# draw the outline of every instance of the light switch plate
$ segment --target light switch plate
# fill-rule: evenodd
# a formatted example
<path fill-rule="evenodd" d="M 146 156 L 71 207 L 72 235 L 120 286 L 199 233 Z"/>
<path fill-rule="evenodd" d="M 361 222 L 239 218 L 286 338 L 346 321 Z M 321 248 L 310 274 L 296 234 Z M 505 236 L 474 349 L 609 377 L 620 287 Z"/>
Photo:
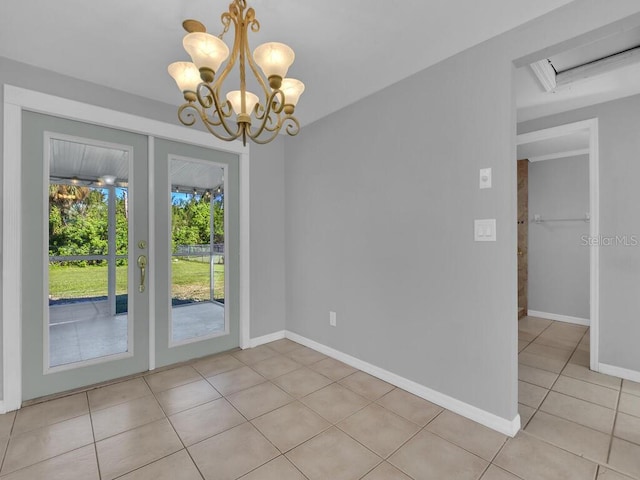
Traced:
<path fill-rule="evenodd" d="M 496 241 L 496 219 L 479 219 L 474 221 L 474 237 L 475 241 L 482 242 L 487 242 Z"/>
<path fill-rule="evenodd" d="M 480 169 L 479 180 L 479 189 L 485 189 L 492 188 L 492 168 L 484 168 Z"/>

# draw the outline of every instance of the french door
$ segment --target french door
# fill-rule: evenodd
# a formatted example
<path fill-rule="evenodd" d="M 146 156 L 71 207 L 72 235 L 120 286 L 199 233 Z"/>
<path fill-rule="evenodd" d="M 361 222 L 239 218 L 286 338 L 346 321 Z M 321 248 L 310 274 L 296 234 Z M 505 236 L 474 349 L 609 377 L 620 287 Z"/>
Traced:
<path fill-rule="evenodd" d="M 161 366 L 238 346 L 238 251 L 238 213 L 237 208 L 238 156 L 149 137 L 119 130 L 24 111 L 22 118 L 22 236 L 23 240 L 22 395 L 25 400 L 117 378 Z M 149 157 L 150 144 L 155 153 Z"/>
<path fill-rule="evenodd" d="M 239 250 L 238 172 L 239 163 L 237 155 L 156 138 L 154 145 L 153 178 L 155 211 L 152 217 L 154 248 L 152 254 L 154 266 L 153 281 L 154 300 L 152 321 L 155 325 L 155 364 L 159 367 L 237 347 L 239 343 Z"/>

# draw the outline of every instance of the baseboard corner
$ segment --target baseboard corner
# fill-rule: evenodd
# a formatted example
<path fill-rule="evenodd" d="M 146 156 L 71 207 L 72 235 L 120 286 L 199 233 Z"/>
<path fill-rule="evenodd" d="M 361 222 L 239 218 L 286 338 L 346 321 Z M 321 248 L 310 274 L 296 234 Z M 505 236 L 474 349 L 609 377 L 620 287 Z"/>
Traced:
<path fill-rule="evenodd" d="M 396 374 L 388 371 L 362 360 L 290 331 L 285 330 L 285 337 L 360 370 L 406 391 L 426 400 L 508 436 L 514 437 L 520 429 L 521 423 L 519 414 L 512 421 L 454 398 Z"/>
<path fill-rule="evenodd" d="M 248 348 L 253 348 L 265 344 L 285 338 L 285 331 L 283 330 L 269 334 L 258 337 L 252 338 L 250 339 Z"/>
<path fill-rule="evenodd" d="M 585 326 L 590 326 L 590 320 L 585 318 L 576 317 L 533 310 L 527 310 L 527 315 L 530 316 L 536 317 L 578 325 Z"/>
<path fill-rule="evenodd" d="M 599 373 L 600 373 L 617 377 L 638 383 L 640 383 L 640 371 L 633 370 L 611 365 L 602 363 L 598 364 Z"/>

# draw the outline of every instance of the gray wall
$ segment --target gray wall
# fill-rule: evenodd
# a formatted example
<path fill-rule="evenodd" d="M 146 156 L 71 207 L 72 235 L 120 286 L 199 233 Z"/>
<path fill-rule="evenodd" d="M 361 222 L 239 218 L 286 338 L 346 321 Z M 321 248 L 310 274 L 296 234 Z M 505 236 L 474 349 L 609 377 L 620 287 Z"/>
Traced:
<path fill-rule="evenodd" d="M 251 151 L 252 160 L 250 173 L 251 193 L 251 309 L 251 334 L 253 338 L 284 330 L 285 326 L 285 242 L 284 229 L 285 207 L 284 176 L 284 138 L 278 138 L 273 143 L 253 147 Z"/>
<path fill-rule="evenodd" d="M 532 222 L 536 213 L 543 218 L 552 219 L 581 218 L 589 209 L 589 156 L 582 156 L 529 163 L 529 213 L 528 258 L 529 264 L 528 287 L 528 306 L 529 310 L 589 319 L 589 285 L 589 250 L 584 241 L 589 232 L 589 224 L 582 221 L 538 223 Z"/>
<path fill-rule="evenodd" d="M 284 326 L 284 283 L 283 279 L 284 251 L 283 241 L 284 223 L 283 204 L 282 141 L 278 140 L 274 145 L 253 148 L 251 152 L 251 207 L 253 211 L 251 217 L 251 300 L 252 314 L 251 335 L 255 336 L 282 330 Z M 0 86 L 8 84 L 59 96 L 174 124 L 178 124 L 175 106 L 150 100 L 65 76 L 0 57 Z M 0 155 L 2 154 L 3 110 L 4 101 L 2 87 L 0 89 Z M 0 367 L 0 393 L 2 388 L 2 371 Z"/>
<path fill-rule="evenodd" d="M 520 124 L 518 128 L 519 134 L 554 126 L 597 117 L 599 121 L 600 183 L 600 231 L 602 236 L 609 237 L 618 235 L 630 237 L 636 235 L 640 240 L 640 216 L 637 209 L 640 204 L 640 189 L 638 185 L 640 174 L 640 95 L 627 98 Z M 640 295 L 640 246 L 626 246 L 622 245 L 600 246 L 600 362 L 640 372 L 640 349 L 638 343 L 640 336 Z"/>
<path fill-rule="evenodd" d="M 588 2 L 575 2 L 547 16 L 444 61 L 309 126 L 298 136 L 285 144 L 287 329 L 507 419 L 513 419 L 517 413 L 516 246 L 515 117 L 512 84 L 512 61 L 575 37 L 639 10 L 632 2 Z M 474 243 L 473 219 L 497 218 L 497 243 Z M 493 167 L 493 190 L 478 190 L 478 169 Z M 337 327 L 328 326 L 328 311 L 337 311 Z"/>

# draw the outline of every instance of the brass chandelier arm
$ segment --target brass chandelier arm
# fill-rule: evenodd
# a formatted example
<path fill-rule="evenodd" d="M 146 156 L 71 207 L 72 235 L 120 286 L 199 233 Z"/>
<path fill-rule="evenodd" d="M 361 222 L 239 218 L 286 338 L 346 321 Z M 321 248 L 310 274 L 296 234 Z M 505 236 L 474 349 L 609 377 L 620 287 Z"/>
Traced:
<path fill-rule="evenodd" d="M 285 130 L 289 136 L 293 136 L 297 135 L 300 129 L 300 126 L 298 121 L 295 117 L 291 116 L 286 116 L 283 120 L 279 125 L 277 129 L 269 130 L 272 134 L 271 136 L 263 138 L 258 138 L 258 136 L 249 132 L 248 135 L 251 140 L 258 144 L 266 144 L 274 140 L 278 135 L 282 127 L 285 123 L 290 122 L 287 126 Z"/>
<path fill-rule="evenodd" d="M 200 115 L 207 128 L 221 125 L 228 134 L 235 138 L 239 138 L 239 132 L 234 133 L 225 119 L 231 117 L 231 107 L 228 101 L 221 104 L 217 92 L 209 85 L 205 83 L 201 83 L 198 89 L 198 100 L 203 108 Z M 209 93 L 203 98 L 207 101 L 206 104 L 202 102 L 200 91 L 205 90 Z M 206 112 L 207 109 L 213 106 L 214 110 L 210 117 Z M 219 120 L 215 121 L 216 115 Z"/>
<path fill-rule="evenodd" d="M 249 66 L 254 76 L 257 80 L 259 84 L 263 91 L 265 98 L 268 98 L 270 95 L 270 90 L 267 86 L 266 82 L 264 81 L 263 77 L 260 73 L 251 53 L 248 40 L 248 36 L 245 30 L 245 40 L 244 44 L 246 53 L 245 54 L 248 61 Z M 253 20 L 258 26 L 258 30 L 254 30 L 252 27 L 252 31 L 257 32 L 259 29 L 259 24 L 257 20 Z"/>
<path fill-rule="evenodd" d="M 276 133 L 280 130 L 281 124 L 280 112 L 282 111 L 283 107 L 282 101 L 274 110 L 275 99 L 278 94 L 282 95 L 281 100 L 285 97 L 280 90 L 275 90 L 266 98 L 266 108 L 259 104 L 256 107 L 255 111 L 257 120 L 261 120 L 260 124 L 255 132 L 253 134 L 250 128 L 248 133 L 250 138 L 254 139 L 260 136 L 265 129 L 270 132 L 275 131 Z M 270 122 L 275 122 L 275 126 L 273 128 L 269 128 L 268 123 Z M 271 116 L 272 112 L 275 116 L 275 119 Z M 261 114 L 259 109 L 263 110 Z"/>
<path fill-rule="evenodd" d="M 197 107 L 191 102 L 185 103 L 179 107 L 178 112 L 178 118 L 181 123 L 186 126 L 193 126 L 196 121 L 196 115 L 192 112 L 194 111 L 200 116 L 201 114 Z"/>
<path fill-rule="evenodd" d="M 266 137 L 261 139 L 253 136 L 250 134 L 247 135 L 251 140 L 258 144 L 266 144 L 272 141 L 278 136 L 278 132 L 276 131 L 275 133 L 274 131 L 270 137 Z"/>
<path fill-rule="evenodd" d="M 228 137 L 222 135 L 215 130 L 209 123 L 205 118 L 203 123 L 209 132 L 219 139 L 225 141 L 232 141 L 237 139 L 242 136 L 242 130 L 238 124 L 238 130 L 235 134 L 231 133 Z"/>
<path fill-rule="evenodd" d="M 260 111 L 256 110 L 256 119 L 261 120 L 265 117 L 263 116 L 270 114 L 271 112 L 275 114 L 279 117 L 284 108 L 284 93 L 280 90 L 275 90 L 269 94 L 268 94 L 265 102 L 265 106 L 260 105 Z"/>
<path fill-rule="evenodd" d="M 232 23 L 234 24 L 234 34 L 235 32 L 233 48 L 226 65 L 222 72 L 217 75 L 213 85 L 213 90 L 217 92 L 219 91 L 226 78 L 233 68 L 238 56 L 238 42 L 241 29 L 241 22 L 239 22 L 237 15 L 234 15 L 232 11 L 234 4 L 229 5 L 229 12 L 222 13 L 222 20 L 225 27 L 225 32 L 229 29 L 228 25 Z"/>
<path fill-rule="evenodd" d="M 211 107 L 214 103 L 215 93 L 209 85 L 203 82 L 203 83 L 199 84 L 196 91 L 196 95 L 198 102 L 202 108 L 207 109 Z M 205 89 L 206 93 L 204 96 L 202 93 Z"/>
<path fill-rule="evenodd" d="M 287 126 L 285 130 L 289 136 L 294 136 L 298 134 L 300 130 L 300 126 L 299 122 L 296 117 L 292 116 L 287 116 L 289 117 L 285 118 L 285 122 L 289 121 L 290 122 Z"/>
<path fill-rule="evenodd" d="M 189 102 L 180 106 L 178 112 L 178 117 L 181 123 L 182 123 L 186 126 L 191 126 L 195 124 L 196 120 L 196 115 L 192 112 L 196 112 L 201 119 L 203 124 L 208 131 L 216 137 L 224 141 L 234 141 L 242 135 L 242 130 L 239 124 L 236 133 L 230 131 L 224 123 L 225 130 L 230 136 L 225 136 L 216 131 L 213 127 L 219 125 L 215 122 L 210 121 L 205 111 L 199 108 L 196 104 Z M 185 115 L 184 112 L 188 112 Z"/>

